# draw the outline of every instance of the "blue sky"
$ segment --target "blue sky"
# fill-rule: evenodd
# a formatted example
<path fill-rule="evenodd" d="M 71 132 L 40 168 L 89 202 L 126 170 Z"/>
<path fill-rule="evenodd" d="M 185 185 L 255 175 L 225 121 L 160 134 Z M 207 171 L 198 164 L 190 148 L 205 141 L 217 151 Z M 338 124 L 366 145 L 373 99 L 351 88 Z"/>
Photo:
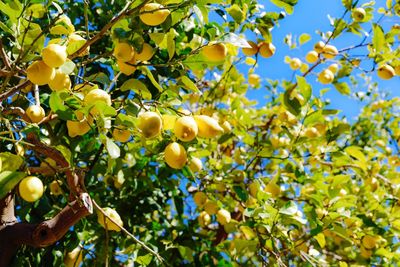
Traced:
<path fill-rule="evenodd" d="M 341 17 L 345 10 L 340 0 L 300 0 L 296 6 L 292 15 L 288 15 L 285 19 L 279 22 L 279 25 L 272 30 L 273 42 L 277 49 L 276 53 L 273 57 L 266 59 L 260 57 L 258 67 L 255 72 L 263 78 L 268 78 L 280 80 L 285 79 L 289 81 L 294 73 L 284 61 L 284 56 L 297 57 L 303 60 L 306 53 L 312 49 L 314 44 L 320 40 L 320 36 L 315 32 L 318 30 L 324 32 L 332 30 L 328 18 L 328 14 L 332 17 L 336 18 Z M 345 115 L 349 120 L 353 119 L 358 115 L 360 110 L 365 103 L 361 103 L 350 96 L 344 96 L 337 92 L 333 85 L 322 85 L 316 81 L 316 75 L 310 75 L 307 79 L 313 86 L 313 94 L 318 95 L 320 90 L 324 88 L 330 88 L 329 92 L 324 96 L 332 101 L 330 108 L 342 110 L 341 115 Z M 391 96 L 400 96 L 400 77 L 395 77 L 388 81 L 381 80 L 374 74 L 372 80 L 378 82 L 380 91 L 390 92 Z M 360 43 L 364 36 L 357 36 L 353 34 L 344 33 L 332 42 L 339 50 L 348 46 Z M 290 33 L 297 38 L 303 33 L 307 33 L 311 35 L 312 39 L 307 43 L 294 49 L 290 49 L 284 42 L 284 37 Z M 263 104 L 261 100 L 266 94 L 266 89 L 250 90 L 248 93 L 249 98 L 259 100 L 260 104 Z M 392 17 L 382 21 L 384 28 L 387 28 L 399 21 L 398 17 Z M 269 1 L 260 1 L 265 7 L 265 11 L 281 11 L 275 6 Z M 366 85 L 361 83 L 357 88 L 352 88 L 354 93 L 357 91 L 365 91 Z M 375 8 L 384 7 L 386 1 L 382 0 L 377 0 Z M 371 29 L 371 23 L 363 23 L 362 26 L 366 33 Z M 373 20 L 375 20 L 381 15 L 376 13 Z M 344 18 L 350 20 L 350 13 Z M 317 73 L 324 67 L 316 68 Z M 368 1 L 360 1 L 360 5 Z M 372 67 L 367 65 L 365 68 L 369 69 Z M 364 51 L 354 51 L 360 53 Z"/>

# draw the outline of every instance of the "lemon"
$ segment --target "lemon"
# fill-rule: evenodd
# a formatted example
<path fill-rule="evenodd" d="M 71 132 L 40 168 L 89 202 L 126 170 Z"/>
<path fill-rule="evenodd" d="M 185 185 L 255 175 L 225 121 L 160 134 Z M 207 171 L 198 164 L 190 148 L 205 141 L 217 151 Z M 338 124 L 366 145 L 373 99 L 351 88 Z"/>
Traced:
<path fill-rule="evenodd" d="M 47 65 L 42 61 L 35 61 L 26 69 L 28 81 L 29 80 L 34 84 L 40 85 L 44 85 L 49 83 L 51 79 L 53 79 L 55 75 L 55 69 Z"/>
<path fill-rule="evenodd" d="M 26 114 L 33 123 L 39 123 L 45 116 L 45 112 L 43 108 L 41 106 L 37 105 L 32 105 L 27 108 L 25 112 Z"/>
<path fill-rule="evenodd" d="M 111 106 L 111 98 L 109 94 L 105 91 L 100 89 L 94 89 L 90 91 L 89 91 L 84 98 L 84 102 L 86 106 L 93 105 L 97 102 L 102 102 L 109 106 Z M 93 115 L 98 115 L 99 111 L 98 112 L 97 108 L 92 108 L 90 112 Z"/>
<path fill-rule="evenodd" d="M 315 51 L 309 51 L 306 56 L 305 58 L 308 63 L 314 63 L 318 61 L 319 56 L 317 52 Z"/>
<path fill-rule="evenodd" d="M 369 235 L 365 235 L 364 237 L 363 235 L 362 241 L 362 245 L 367 249 L 372 249 L 376 247 L 377 243 L 377 238 L 373 236 Z"/>
<path fill-rule="evenodd" d="M 165 21 L 168 16 L 169 16 L 170 12 L 167 8 L 166 10 L 163 5 L 156 3 L 148 3 L 150 4 L 146 4 L 140 9 L 140 13 L 139 17 L 144 24 L 151 26 L 155 26 L 159 25 Z"/>
<path fill-rule="evenodd" d="M 150 60 L 153 56 L 154 55 L 154 51 L 153 47 L 149 44 L 144 42 L 142 50 L 140 53 L 136 53 L 136 60 L 141 61 L 146 61 Z"/>
<path fill-rule="evenodd" d="M 103 213 L 102 213 L 98 211 L 98 223 L 104 228 L 110 231 L 117 231 L 117 232 L 121 231 L 120 227 L 118 226 L 123 226 L 123 222 L 121 219 L 121 218 L 117 212 L 114 209 L 107 207 L 102 209 L 104 210 L 104 211 L 107 216 L 114 220 L 117 224 L 113 223 L 110 219 L 104 217 Z"/>
<path fill-rule="evenodd" d="M 360 7 L 353 9 L 352 12 L 352 17 L 354 21 L 359 22 L 363 21 L 366 15 L 366 12 L 364 8 Z"/>
<path fill-rule="evenodd" d="M 217 221 L 222 225 L 224 225 L 228 224 L 231 220 L 231 216 L 230 212 L 224 209 L 219 209 L 216 216 L 217 217 Z"/>
<path fill-rule="evenodd" d="M 322 53 L 324 49 L 325 45 L 325 43 L 321 41 L 317 42 L 314 46 L 314 50 L 318 53 Z"/>
<path fill-rule="evenodd" d="M 64 258 L 64 263 L 66 267 L 79 267 L 83 259 L 83 252 L 82 250 L 79 246 L 74 249 L 66 254 Z"/>
<path fill-rule="evenodd" d="M 249 41 L 246 42 L 252 47 L 250 48 L 242 48 L 242 51 L 244 55 L 248 56 L 252 56 L 258 53 L 258 46 L 255 42 Z"/>
<path fill-rule="evenodd" d="M 332 83 L 334 79 L 334 75 L 331 70 L 327 69 L 325 69 L 318 75 L 318 79 L 320 83 L 324 84 L 328 84 Z"/>
<path fill-rule="evenodd" d="M 377 71 L 377 74 L 379 78 L 386 80 L 393 78 L 394 75 L 395 77 L 395 71 L 392 66 L 386 64 L 381 66 L 380 66 Z"/>
<path fill-rule="evenodd" d="M 152 138 L 157 136 L 161 133 L 162 127 L 162 119 L 158 113 L 149 111 L 143 113 L 139 115 L 138 120 L 138 127 L 145 138 Z"/>
<path fill-rule="evenodd" d="M 58 44 L 50 44 L 42 50 L 42 58 L 45 64 L 53 68 L 59 67 L 65 63 L 67 59 L 68 53 L 67 55 L 66 47 Z"/>
<path fill-rule="evenodd" d="M 211 221 L 211 217 L 206 211 L 202 211 L 198 217 L 198 222 L 200 226 L 204 228 L 209 225 Z"/>
<path fill-rule="evenodd" d="M 259 75 L 252 73 L 254 74 L 249 74 L 248 77 L 248 83 L 253 87 L 258 87 L 260 85 L 261 79 Z"/>
<path fill-rule="evenodd" d="M 114 49 L 113 54 L 116 58 L 118 60 L 122 62 L 126 62 L 131 61 L 134 57 L 135 53 L 134 49 L 130 44 L 123 42 L 116 44 Z"/>
<path fill-rule="evenodd" d="M 259 49 L 259 53 L 262 57 L 267 58 L 268 58 L 274 55 L 276 50 L 276 48 L 272 43 L 262 42 L 258 44 Z"/>
<path fill-rule="evenodd" d="M 62 190 L 60 186 L 62 183 L 61 179 L 56 181 L 52 181 L 49 186 L 51 194 L 55 196 L 61 195 L 62 194 Z"/>
<path fill-rule="evenodd" d="M 296 70 L 300 68 L 302 63 L 300 59 L 298 58 L 294 58 L 290 61 L 289 65 L 292 70 Z"/>
<path fill-rule="evenodd" d="M 217 62 L 222 61 L 226 58 L 227 54 L 227 50 L 226 46 L 222 43 L 216 43 L 212 44 L 208 44 L 208 45 L 203 47 L 201 51 L 202 51 L 203 56 L 208 60 L 213 62 Z"/>
<path fill-rule="evenodd" d="M 193 196 L 194 203 L 200 208 L 204 206 L 206 203 L 208 199 L 205 193 L 203 192 L 196 192 Z"/>
<path fill-rule="evenodd" d="M 338 51 L 336 47 L 332 45 L 326 45 L 323 49 L 322 53 L 324 57 L 328 59 L 332 59 L 336 56 L 338 55 Z"/>
<path fill-rule="evenodd" d="M 183 116 L 176 120 L 175 124 L 174 125 L 174 133 L 177 138 L 182 141 L 187 142 L 193 140 L 197 135 L 198 131 L 198 127 L 193 117 L 189 116 Z"/>
<path fill-rule="evenodd" d="M 198 136 L 204 138 L 213 138 L 224 132 L 223 128 L 221 127 L 215 119 L 206 115 L 195 115 L 194 118 L 197 124 L 198 128 Z"/>
<path fill-rule="evenodd" d="M 189 168 L 190 168 L 192 172 L 197 173 L 195 172 L 199 172 L 201 171 L 203 167 L 202 162 L 199 158 L 195 157 L 192 157 L 189 163 Z"/>
<path fill-rule="evenodd" d="M 41 198 L 43 194 L 44 190 L 43 184 L 41 180 L 37 177 L 33 176 L 28 176 L 21 181 L 19 185 L 19 193 L 20 195 L 25 201 L 30 202 L 34 202 Z"/>
<path fill-rule="evenodd" d="M 124 62 L 119 60 L 117 60 L 117 64 L 119 68 L 119 69 L 123 74 L 128 75 L 132 75 L 136 70 L 137 69 L 136 66 L 133 66 L 136 64 L 136 60 L 134 57 L 134 59 L 128 62 Z"/>
<path fill-rule="evenodd" d="M 121 128 L 114 128 L 112 135 L 113 135 L 114 140 L 121 142 L 126 142 L 131 138 L 131 134 L 129 130 Z"/>
<path fill-rule="evenodd" d="M 71 88 L 71 81 L 69 75 L 66 74 L 59 70 L 57 70 L 53 79 L 50 80 L 48 84 L 50 88 L 54 91 L 65 90 L 63 89 L 70 90 Z"/>
<path fill-rule="evenodd" d="M 182 169 L 186 164 L 187 158 L 187 154 L 185 148 L 181 145 L 179 143 L 173 142 L 168 145 L 165 149 L 164 154 L 166 163 L 172 168 L 177 169 Z"/>
<path fill-rule="evenodd" d="M 339 68 L 339 65 L 335 63 L 333 64 L 332 64 L 327 68 L 334 74 L 336 74 Z"/>

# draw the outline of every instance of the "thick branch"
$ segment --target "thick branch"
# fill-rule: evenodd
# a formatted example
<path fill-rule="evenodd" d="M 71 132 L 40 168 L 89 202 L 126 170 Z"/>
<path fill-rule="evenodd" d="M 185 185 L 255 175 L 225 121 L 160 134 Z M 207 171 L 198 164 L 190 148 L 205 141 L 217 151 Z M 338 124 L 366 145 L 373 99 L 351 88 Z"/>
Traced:
<path fill-rule="evenodd" d="M 27 245 L 35 247 L 46 247 L 58 241 L 66 234 L 70 227 L 76 224 L 79 220 L 93 212 L 92 202 L 89 195 L 86 193 L 82 193 L 77 199 L 68 205 L 53 218 L 38 224 L 18 223 L 3 226 L 0 231 L 0 267 L 4 267 L 8 266 L 11 259 L 21 245 Z"/>
<path fill-rule="evenodd" d="M 61 152 L 54 148 L 50 147 L 43 143 L 39 141 L 36 135 L 30 132 L 27 136 L 27 140 L 34 145 L 32 149 L 38 153 L 53 159 L 61 168 L 65 169 L 65 173 L 67 178 L 67 182 L 72 196 L 77 195 L 83 191 L 83 190 L 80 184 L 81 180 L 79 176 L 72 170 L 70 165 L 64 157 Z"/>

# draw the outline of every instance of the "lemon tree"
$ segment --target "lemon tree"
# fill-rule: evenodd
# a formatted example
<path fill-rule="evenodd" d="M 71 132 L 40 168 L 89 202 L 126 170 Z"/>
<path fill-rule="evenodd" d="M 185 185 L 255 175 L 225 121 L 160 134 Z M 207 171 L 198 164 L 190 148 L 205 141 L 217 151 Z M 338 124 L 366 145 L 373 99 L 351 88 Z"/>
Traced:
<path fill-rule="evenodd" d="M 400 222 L 399 148 L 400 144 L 400 99 L 384 92 L 389 81 L 398 81 L 400 73 L 400 26 L 395 23 L 400 17 L 400 2 L 392 0 L 371 2 L 354 0 L 337 1 L 341 11 L 341 16 L 331 16 L 309 31 L 296 36 L 285 23 L 303 3 L 297 0 L 243 1 L 208 0 L 194 1 L 159 0 L 125 1 L 34 1 L 2 0 L 0 8 L 0 266 L 360 266 L 397 266 L 400 261 L 399 244 Z M 355 100 L 361 107 L 356 118 L 349 117 L 331 104 Z M 287 73 L 278 79 L 264 75 L 270 69 Z M 281 58 L 282 65 L 271 64 L 275 58 Z M 332 92 L 340 97 L 329 100 Z"/>

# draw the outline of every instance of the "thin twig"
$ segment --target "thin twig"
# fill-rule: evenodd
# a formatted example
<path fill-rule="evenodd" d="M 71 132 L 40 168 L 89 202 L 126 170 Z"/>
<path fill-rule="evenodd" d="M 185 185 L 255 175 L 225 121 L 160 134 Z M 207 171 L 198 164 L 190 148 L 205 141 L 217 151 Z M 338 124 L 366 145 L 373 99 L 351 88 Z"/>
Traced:
<path fill-rule="evenodd" d="M 146 250 L 157 258 L 160 262 L 166 266 L 169 266 L 169 264 L 156 252 L 149 247 L 144 243 L 137 238 L 131 233 L 122 226 L 117 223 L 114 219 L 110 218 L 102 208 L 93 200 L 92 199 L 94 207 L 98 210 L 108 219 L 113 223 L 119 227 L 122 231 L 130 237 L 137 243 L 140 245 Z"/>

